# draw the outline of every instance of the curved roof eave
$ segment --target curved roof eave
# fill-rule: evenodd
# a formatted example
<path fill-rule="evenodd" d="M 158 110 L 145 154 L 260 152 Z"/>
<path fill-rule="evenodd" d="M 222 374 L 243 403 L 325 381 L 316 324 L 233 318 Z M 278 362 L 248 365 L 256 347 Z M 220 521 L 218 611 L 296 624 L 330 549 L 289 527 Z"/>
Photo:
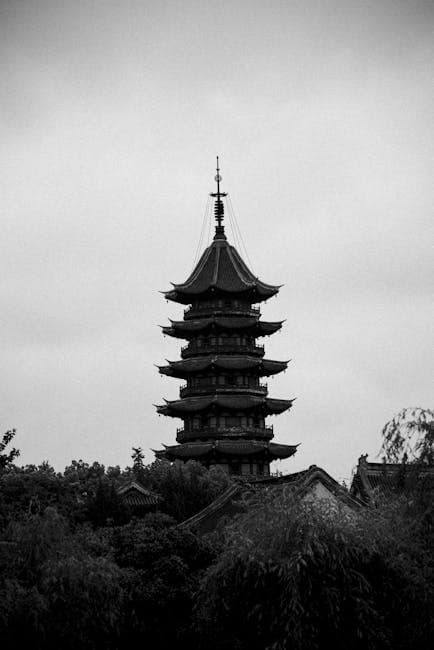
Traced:
<path fill-rule="evenodd" d="M 169 446 L 162 450 L 155 451 L 157 457 L 165 457 L 175 459 L 195 458 L 207 456 L 210 454 L 240 456 L 267 455 L 273 458 L 288 458 L 296 453 L 298 445 L 287 445 L 283 444 L 254 441 L 243 441 L 234 440 L 230 441 L 198 442 Z"/>
<path fill-rule="evenodd" d="M 185 303 L 190 296 L 194 298 L 211 290 L 237 294 L 252 292 L 262 300 L 266 299 L 277 293 L 282 285 L 270 285 L 258 279 L 246 265 L 236 249 L 225 240 L 215 240 L 204 252 L 193 271 L 184 283 L 171 283 L 173 288 L 165 293 L 165 298 L 177 302 Z"/>
<path fill-rule="evenodd" d="M 278 361 L 254 357 L 216 355 L 212 356 L 186 359 L 178 361 L 168 361 L 169 366 L 158 366 L 160 373 L 162 374 L 181 378 L 187 375 L 204 370 L 212 366 L 228 370 L 259 369 L 261 376 L 268 376 L 280 373 L 286 369 L 290 361 Z"/>
<path fill-rule="evenodd" d="M 279 414 L 291 408 L 294 399 L 286 400 L 250 395 L 218 395 L 193 397 L 170 401 L 165 399 L 165 405 L 155 405 L 159 414 L 176 417 L 180 414 L 192 413 L 205 410 L 214 405 L 227 410 L 250 410 L 258 408 L 263 408 L 270 414 Z"/>

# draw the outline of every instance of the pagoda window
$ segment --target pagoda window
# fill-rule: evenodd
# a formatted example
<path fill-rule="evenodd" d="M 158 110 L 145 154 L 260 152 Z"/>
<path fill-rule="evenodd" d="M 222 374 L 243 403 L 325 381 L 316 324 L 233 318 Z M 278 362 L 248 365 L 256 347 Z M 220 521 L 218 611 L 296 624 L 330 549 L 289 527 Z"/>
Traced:
<path fill-rule="evenodd" d="M 210 339 L 211 346 L 212 345 L 216 345 L 216 342 L 217 340 L 215 336 L 211 336 Z"/>
<path fill-rule="evenodd" d="M 210 427 L 216 427 L 217 425 L 217 419 L 215 415 L 211 415 L 209 419 L 209 423 Z"/>
<path fill-rule="evenodd" d="M 200 428 L 201 421 L 199 416 L 195 416 L 194 418 L 193 416 L 192 425 L 193 425 L 192 427 L 193 429 L 197 429 Z"/>
<path fill-rule="evenodd" d="M 230 472 L 233 474 L 237 475 L 241 474 L 241 465 L 240 461 L 237 461 L 233 460 L 231 461 L 230 462 Z"/>
<path fill-rule="evenodd" d="M 224 306 L 227 307 L 231 307 L 232 305 L 232 301 L 227 299 L 227 300 L 224 301 Z"/>
<path fill-rule="evenodd" d="M 226 382 L 229 386 L 235 385 L 236 379 L 237 378 L 233 375 L 227 375 Z"/>
<path fill-rule="evenodd" d="M 264 473 L 264 462 L 262 461 L 258 461 L 257 466 L 257 474 L 259 475 L 263 475 Z"/>
<path fill-rule="evenodd" d="M 236 381 L 237 385 L 243 385 L 243 381 L 244 379 L 241 375 L 237 375 L 236 377 Z"/>
<path fill-rule="evenodd" d="M 229 427 L 236 427 L 240 426 L 240 417 L 238 416 L 226 416 L 226 426 Z"/>
<path fill-rule="evenodd" d="M 250 466 L 249 468 L 249 462 L 243 461 L 241 467 L 241 473 L 244 477 L 245 476 L 249 475 L 250 471 L 249 473 Z"/>

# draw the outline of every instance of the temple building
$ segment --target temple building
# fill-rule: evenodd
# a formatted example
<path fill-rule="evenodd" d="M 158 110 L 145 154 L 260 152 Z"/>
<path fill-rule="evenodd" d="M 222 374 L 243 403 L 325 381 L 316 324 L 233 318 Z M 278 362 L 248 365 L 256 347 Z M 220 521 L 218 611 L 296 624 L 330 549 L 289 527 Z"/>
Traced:
<path fill-rule="evenodd" d="M 164 294 L 167 300 L 186 305 L 183 320 L 170 322 L 169 326 L 163 327 L 163 334 L 188 341 L 181 351 L 181 359 L 158 368 L 161 374 L 185 380 L 185 384 L 180 389 L 180 398 L 156 407 L 159 414 L 182 419 L 183 426 L 177 429 L 176 444 L 155 452 L 157 457 L 173 461 L 194 459 L 207 466 L 220 465 L 233 474 L 260 476 L 270 475 L 270 461 L 291 457 L 298 446 L 273 443 L 273 427 L 266 422 L 267 416 L 279 414 L 291 408 L 293 400 L 268 398 L 268 386 L 262 379 L 278 374 L 287 368 L 288 362 L 266 359 L 263 345 L 258 344 L 257 339 L 274 334 L 281 328 L 283 321 L 269 322 L 261 320 L 259 304 L 278 293 L 280 287 L 266 284 L 253 275 L 237 251 L 227 240 L 224 225 L 224 198 L 228 195 L 220 190 L 221 179 L 217 158 L 216 192 L 212 193 L 216 225 L 214 238 L 210 246 L 206 248 L 189 278 L 183 284 L 176 284 Z"/>

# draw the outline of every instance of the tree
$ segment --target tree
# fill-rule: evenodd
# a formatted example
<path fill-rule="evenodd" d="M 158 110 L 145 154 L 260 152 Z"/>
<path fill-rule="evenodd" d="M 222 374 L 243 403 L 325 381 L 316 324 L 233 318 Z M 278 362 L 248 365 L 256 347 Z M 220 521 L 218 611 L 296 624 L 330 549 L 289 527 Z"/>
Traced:
<path fill-rule="evenodd" d="M 16 433 L 16 429 L 5 431 L 0 442 L 0 472 L 1 472 L 8 468 L 19 455 L 21 453 L 16 448 L 12 448 L 9 452 L 5 453 L 4 452 L 6 448 L 12 440 Z"/>
<path fill-rule="evenodd" d="M 143 485 L 161 496 L 162 500 L 159 507 L 163 511 L 172 516 L 178 521 L 182 521 L 195 514 L 210 503 L 231 484 L 231 479 L 228 473 L 218 466 L 207 469 L 201 463 L 191 460 L 185 463 L 178 461 L 171 463 L 165 460 L 158 460 L 144 467 L 142 478 Z"/>
<path fill-rule="evenodd" d="M 136 479 L 140 482 L 144 480 L 145 468 L 144 464 L 144 460 L 145 456 L 141 447 L 136 448 L 132 447 L 133 452 L 131 457 L 133 461 L 133 473 Z"/>
<path fill-rule="evenodd" d="M 65 519 L 53 508 L 46 508 L 43 514 L 28 515 L 19 521 L 12 522 L 0 540 L 0 633 L 2 647 L 6 650 L 29 646 L 38 650 L 53 650 L 60 647 L 70 650 L 81 648 L 85 650 L 106 650 L 117 646 L 117 639 L 122 620 L 123 592 L 121 584 L 122 571 L 110 559 L 108 545 L 89 540 L 90 531 L 73 536 Z"/>
<path fill-rule="evenodd" d="M 123 587 L 125 594 L 125 621 L 122 639 L 123 647 L 138 647 L 146 638 L 146 645 L 157 650 L 164 650 L 168 648 L 187 647 L 192 650 L 196 647 L 194 635 L 193 616 L 194 600 L 202 573 L 216 557 L 216 546 L 190 532 L 173 526 L 174 521 L 170 517 L 152 514 L 147 516 L 142 520 L 133 520 L 126 526 L 110 529 L 108 533 L 113 547 L 113 557 L 116 563 L 123 571 Z"/>
<path fill-rule="evenodd" d="M 126 523 L 131 516 L 128 508 L 122 502 L 118 494 L 113 482 L 104 477 L 99 478 L 95 493 L 87 497 L 86 519 L 90 521 L 95 526 L 104 526 L 108 524 L 119 524 Z"/>
<path fill-rule="evenodd" d="M 390 421 L 382 428 L 383 441 L 380 453 L 382 453 L 386 461 L 398 463 L 404 461 L 430 464 L 434 464 L 434 411 L 417 407 L 409 407 L 403 409 Z"/>
<path fill-rule="evenodd" d="M 433 579 L 428 568 L 432 566 L 432 550 L 419 534 L 416 520 L 407 519 L 399 500 L 382 508 L 357 511 L 339 510 L 320 503 L 304 503 L 283 490 L 279 496 L 274 492 L 259 498 L 245 514 L 227 529 L 227 547 L 207 573 L 202 585 L 197 606 L 199 628 L 208 650 L 316 650 L 331 647 L 335 650 L 393 650 L 429 650 L 433 632 L 430 614 L 433 594 Z"/>

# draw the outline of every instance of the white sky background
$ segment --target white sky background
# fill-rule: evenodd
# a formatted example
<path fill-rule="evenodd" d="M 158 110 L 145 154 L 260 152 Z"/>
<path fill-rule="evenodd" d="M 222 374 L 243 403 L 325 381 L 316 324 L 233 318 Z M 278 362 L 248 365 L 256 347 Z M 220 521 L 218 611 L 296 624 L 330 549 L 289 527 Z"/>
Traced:
<path fill-rule="evenodd" d="M 293 359 L 286 373 L 269 380 L 271 397 L 298 398 L 290 412 L 271 419 L 278 442 L 302 443 L 296 456 L 273 467 L 292 472 L 317 463 L 338 479 L 349 477 L 359 455 L 366 452 L 373 461 L 379 449 L 381 427 L 404 406 L 432 407 L 433 389 L 433 227 L 434 3 L 411 1 L 192 2 L 2 1 L 0 5 L 0 100 L 1 216 L 0 266 L 1 431 L 15 427 L 23 464 L 47 459 L 60 470 L 73 459 L 128 465 L 132 446 L 143 446 L 148 462 L 154 458 L 149 449 L 173 443 L 179 420 L 157 416 L 152 404 L 176 398 L 179 381 L 159 376 L 154 364 L 178 358 L 182 341 L 163 337 L 158 326 L 182 315 L 182 307 L 165 301 L 158 291 L 185 280 L 192 267 L 208 192 L 213 190 L 215 155 L 220 153 L 224 190 L 229 191 L 255 273 L 267 283 L 286 285 L 262 310 L 265 320 L 287 318 L 283 332 L 265 339 L 268 358 Z"/>

